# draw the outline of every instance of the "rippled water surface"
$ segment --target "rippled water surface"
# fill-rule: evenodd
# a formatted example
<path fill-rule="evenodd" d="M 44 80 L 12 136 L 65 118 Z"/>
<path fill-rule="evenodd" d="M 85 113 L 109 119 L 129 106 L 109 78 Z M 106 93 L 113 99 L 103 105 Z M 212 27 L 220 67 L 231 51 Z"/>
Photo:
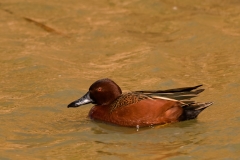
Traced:
<path fill-rule="evenodd" d="M 93 0 L 84 1 L 78 0 L 53 0 L 49 1 L 39 0 L 1 0 L 0 5 L 0 78 L 0 159 L 103 159 L 204 159 L 236 159 L 240 157 L 240 43 L 240 1 L 236 0 L 183 1 L 179 0 L 153 0 L 149 1 L 139 0 L 105 0 L 101 1 Z M 134 128 L 128 128 L 109 125 L 89 120 L 86 116 L 92 105 L 68 109 L 67 104 L 83 95 L 94 81 L 105 77 L 109 77 L 118 83 L 124 91 L 163 89 L 203 84 L 206 90 L 195 100 L 204 102 L 213 101 L 214 105 L 205 110 L 196 120 L 189 121 L 150 128 L 142 128 L 138 131 Z"/>

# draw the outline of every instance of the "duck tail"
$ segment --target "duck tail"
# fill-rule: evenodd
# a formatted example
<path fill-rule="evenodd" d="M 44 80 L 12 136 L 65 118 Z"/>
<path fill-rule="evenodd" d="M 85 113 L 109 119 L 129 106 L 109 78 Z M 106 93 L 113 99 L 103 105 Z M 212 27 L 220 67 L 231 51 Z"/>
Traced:
<path fill-rule="evenodd" d="M 183 113 L 180 118 L 181 121 L 193 119 L 197 118 L 197 117 L 202 111 L 214 103 L 212 102 L 207 102 L 205 103 L 190 103 L 183 106 L 182 105 L 183 111 Z"/>

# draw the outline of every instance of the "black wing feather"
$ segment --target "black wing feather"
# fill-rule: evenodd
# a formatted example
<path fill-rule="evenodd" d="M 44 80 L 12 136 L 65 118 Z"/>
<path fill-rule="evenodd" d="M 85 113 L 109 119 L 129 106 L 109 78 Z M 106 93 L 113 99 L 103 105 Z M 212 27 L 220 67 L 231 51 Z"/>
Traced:
<path fill-rule="evenodd" d="M 198 86 L 188 87 L 178 88 L 174 89 L 162 90 L 153 90 L 137 91 L 135 91 L 151 97 L 164 97 L 172 99 L 179 100 L 183 102 L 188 104 L 193 102 L 195 102 L 190 100 L 190 99 L 195 97 L 200 93 L 204 91 L 204 89 L 197 89 L 203 85 L 196 85 Z"/>

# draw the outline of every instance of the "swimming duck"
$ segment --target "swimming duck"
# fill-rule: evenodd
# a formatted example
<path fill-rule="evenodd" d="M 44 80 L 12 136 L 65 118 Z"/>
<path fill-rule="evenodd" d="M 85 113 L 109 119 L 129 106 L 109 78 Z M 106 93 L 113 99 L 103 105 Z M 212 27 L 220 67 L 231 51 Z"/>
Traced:
<path fill-rule="evenodd" d="M 96 104 L 91 109 L 88 115 L 91 119 L 122 126 L 135 127 L 141 127 L 155 125 L 159 125 L 168 123 L 172 123 L 186 120 L 195 119 L 199 114 L 201 112 L 212 104 L 212 102 L 203 103 L 199 103 L 189 100 L 194 97 L 195 97 L 205 89 L 199 89 L 202 85 L 191 87 L 178 88 L 176 89 L 148 91 L 138 91 L 123 93 L 121 89 L 113 80 L 107 78 L 105 79 L 101 79 L 93 83 L 90 87 L 88 92 L 83 96 L 79 99 L 69 104 L 68 107 L 79 107 L 79 106 L 91 103 Z"/>

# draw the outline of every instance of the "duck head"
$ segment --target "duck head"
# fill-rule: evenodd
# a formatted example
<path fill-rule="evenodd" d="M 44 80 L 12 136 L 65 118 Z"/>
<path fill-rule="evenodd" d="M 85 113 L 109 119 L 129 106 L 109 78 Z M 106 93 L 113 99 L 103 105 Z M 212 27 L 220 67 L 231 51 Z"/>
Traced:
<path fill-rule="evenodd" d="M 74 101 L 67 106 L 70 107 L 78 107 L 85 104 L 92 103 L 98 105 L 108 105 L 111 103 L 122 94 L 122 92 L 120 88 L 115 82 L 110 79 L 106 78 L 107 79 L 101 79 L 93 83 L 90 87 L 88 92 L 78 100 Z"/>

